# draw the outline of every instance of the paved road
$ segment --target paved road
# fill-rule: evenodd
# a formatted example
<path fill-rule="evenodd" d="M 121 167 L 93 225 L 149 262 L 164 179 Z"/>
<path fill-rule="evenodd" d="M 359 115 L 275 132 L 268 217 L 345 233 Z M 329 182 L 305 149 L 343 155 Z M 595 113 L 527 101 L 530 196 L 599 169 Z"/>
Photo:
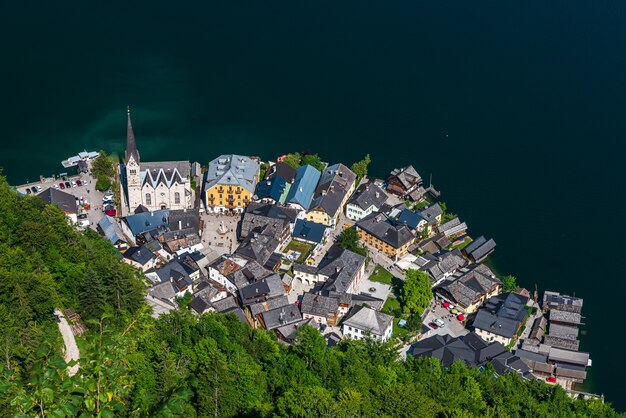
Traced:
<path fill-rule="evenodd" d="M 54 312 L 58 319 L 57 323 L 63 339 L 65 347 L 64 350 L 64 358 L 66 362 L 74 360 L 78 361 L 80 358 L 80 354 L 73 334 L 70 326 L 62 312 L 57 307 Z M 72 376 L 76 374 L 79 368 L 78 363 L 69 368 L 69 375 Z"/>

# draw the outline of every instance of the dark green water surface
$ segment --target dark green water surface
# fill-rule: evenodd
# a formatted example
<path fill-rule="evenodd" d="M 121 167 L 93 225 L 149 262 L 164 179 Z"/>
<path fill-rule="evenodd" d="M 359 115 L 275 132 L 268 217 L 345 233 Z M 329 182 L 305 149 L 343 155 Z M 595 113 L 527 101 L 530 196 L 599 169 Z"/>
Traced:
<path fill-rule="evenodd" d="M 495 1 L 223 2 L 98 2 L 69 0 L 60 2 L 6 1 L 0 7 L 0 82 L 0 164 L 11 182 L 16 183 L 63 171 L 59 161 L 82 150 L 124 151 L 125 106 L 131 104 L 139 149 L 144 160 L 189 159 L 205 163 L 221 153 L 232 152 L 271 158 L 286 151 L 312 149 L 329 161 L 350 163 L 370 152 L 373 175 L 383 176 L 394 167 L 411 163 L 427 178 L 430 172 L 449 207 L 468 222 L 471 235 L 487 234 L 499 243 L 493 262 L 501 273 L 517 275 L 524 286 L 573 293 L 584 298 L 585 331 L 581 348 L 590 351 L 593 361 L 586 389 L 604 394 L 620 409 L 626 409 L 622 385 L 626 364 L 618 354 L 624 343 L 622 307 L 626 286 L 623 270 L 626 248 L 621 229 L 626 201 L 624 183 L 626 116 L 626 4 L 622 1 Z"/>

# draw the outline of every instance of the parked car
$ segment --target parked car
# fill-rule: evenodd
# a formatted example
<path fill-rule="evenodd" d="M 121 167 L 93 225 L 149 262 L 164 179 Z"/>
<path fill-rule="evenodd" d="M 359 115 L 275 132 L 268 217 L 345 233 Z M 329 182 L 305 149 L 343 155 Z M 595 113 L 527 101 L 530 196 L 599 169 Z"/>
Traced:
<path fill-rule="evenodd" d="M 433 321 L 439 328 L 441 328 L 445 327 L 446 323 L 440 318 L 438 318 Z"/>
<path fill-rule="evenodd" d="M 38 189 L 34 186 L 32 186 L 31 189 L 32 193 L 37 193 L 38 191 Z"/>
<path fill-rule="evenodd" d="M 54 184 L 54 188 L 57 189 L 59 189 L 59 185 L 58 184 Z"/>
<path fill-rule="evenodd" d="M 114 198 L 114 194 L 110 192 L 106 192 L 103 197 L 103 201 L 108 201 L 113 199 Z"/>
<path fill-rule="evenodd" d="M 433 329 L 435 329 L 435 330 L 439 328 L 434 322 L 431 322 L 427 325 Z"/>
<path fill-rule="evenodd" d="M 31 190 L 28 188 L 26 188 L 26 194 L 32 194 Z"/>
<path fill-rule="evenodd" d="M 60 190 L 61 189 L 65 189 L 65 187 L 64 183 L 59 183 Z"/>
<path fill-rule="evenodd" d="M 82 186 L 82 184 L 81 180 L 76 180 L 77 187 L 78 186 Z"/>
<path fill-rule="evenodd" d="M 88 215 L 85 213 L 80 213 L 82 214 L 78 214 L 77 217 L 79 219 L 86 219 Z"/>
<path fill-rule="evenodd" d="M 71 183 L 73 187 L 76 187 L 77 185 L 76 181 L 74 180 L 72 180 Z"/>
<path fill-rule="evenodd" d="M 67 181 L 65 183 L 66 188 L 71 188 L 71 184 Z"/>
<path fill-rule="evenodd" d="M 38 185 L 36 187 L 38 191 L 41 191 L 42 189 L 42 187 Z"/>

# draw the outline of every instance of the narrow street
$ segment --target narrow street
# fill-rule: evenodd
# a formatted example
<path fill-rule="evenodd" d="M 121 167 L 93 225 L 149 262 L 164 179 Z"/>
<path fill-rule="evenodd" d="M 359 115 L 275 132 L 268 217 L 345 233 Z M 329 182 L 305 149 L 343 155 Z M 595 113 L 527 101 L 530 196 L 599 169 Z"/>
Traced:
<path fill-rule="evenodd" d="M 58 326 L 64 342 L 64 360 L 67 362 L 74 360 L 78 361 L 80 358 L 80 354 L 75 339 L 74 335 L 68 322 L 60 309 L 56 308 L 55 309 L 54 313 L 57 319 Z M 77 372 L 79 368 L 79 364 L 77 363 L 69 368 L 68 373 L 70 376 L 74 376 Z"/>

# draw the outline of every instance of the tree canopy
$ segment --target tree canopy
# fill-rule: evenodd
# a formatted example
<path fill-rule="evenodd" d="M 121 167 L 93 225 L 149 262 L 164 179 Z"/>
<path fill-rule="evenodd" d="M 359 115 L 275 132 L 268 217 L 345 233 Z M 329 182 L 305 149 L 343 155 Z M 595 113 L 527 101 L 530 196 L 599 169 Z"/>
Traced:
<path fill-rule="evenodd" d="M 357 176 L 357 181 L 358 181 L 367 175 L 368 171 L 368 167 L 371 162 L 370 154 L 366 154 L 364 158 L 363 159 L 352 164 L 351 169 Z"/>
<path fill-rule="evenodd" d="M 606 417 L 618 416 L 608 403 L 571 399 L 561 388 L 538 381 L 524 381 L 516 373 L 497 377 L 490 366 L 483 371 L 457 363 L 445 370 L 437 360 L 409 357 L 401 361 L 394 343 L 349 340 L 329 349 L 319 332 L 307 326 L 299 327 L 291 347 L 277 341 L 275 334 L 251 328 L 232 314 L 207 313 L 197 317 L 187 310 L 176 310 L 154 319 L 143 300 L 143 286 L 135 270 L 122 263 L 114 248 L 94 232 L 81 233 L 68 224 L 62 212 L 32 196 L 17 196 L 0 177 L 0 289 L 0 416 L 79 417 L 209 417 L 382 417 L 501 416 L 534 417 L 567 416 Z M 90 326 L 79 340 L 81 355 L 79 373 L 69 377 L 62 355 L 60 338 L 53 314 L 54 307 L 74 307 Z M 414 293 L 421 294 L 422 276 L 410 271 L 406 274 L 409 287 L 419 289 L 406 293 L 407 302 Z"/>
<path fill-rule="evenodd" d="M 507 275 L 502 279 L 503 287 L 503 291 L 506 292 L 511 292 L 517 290 L 519 286 L 518 286 L 516 277 L 512 275 Z"/>
<path fill-rule="evenodd" d="M 338 236 L 337 245 L 341 248 L 349 250 L 355 253 L 363 256 L 367 256 L 368 252 L 367 248 L 363 246 L 360 242 L 360 238 L 355 228 L 347 228 L 342 231 Z"/>
<path fill-rule="evenodd" d="M 325 169 L 325 165 L 321 160 L 320 156 L 317 154 L 307 154 L 302 157 L 301 161 L 301 165 L 310 165 L 315 168 L 319 171 L 321 172 Z"/>
<path fill-rule="evenodd" d="M 420 316 L 424 310 L 428 307 L 433 297 L 430 278 L 428 274 L 419 270 L 407 269 L 405 276 L 405 281 L 401 291 L 401 298 L 405 312 Z"/>

